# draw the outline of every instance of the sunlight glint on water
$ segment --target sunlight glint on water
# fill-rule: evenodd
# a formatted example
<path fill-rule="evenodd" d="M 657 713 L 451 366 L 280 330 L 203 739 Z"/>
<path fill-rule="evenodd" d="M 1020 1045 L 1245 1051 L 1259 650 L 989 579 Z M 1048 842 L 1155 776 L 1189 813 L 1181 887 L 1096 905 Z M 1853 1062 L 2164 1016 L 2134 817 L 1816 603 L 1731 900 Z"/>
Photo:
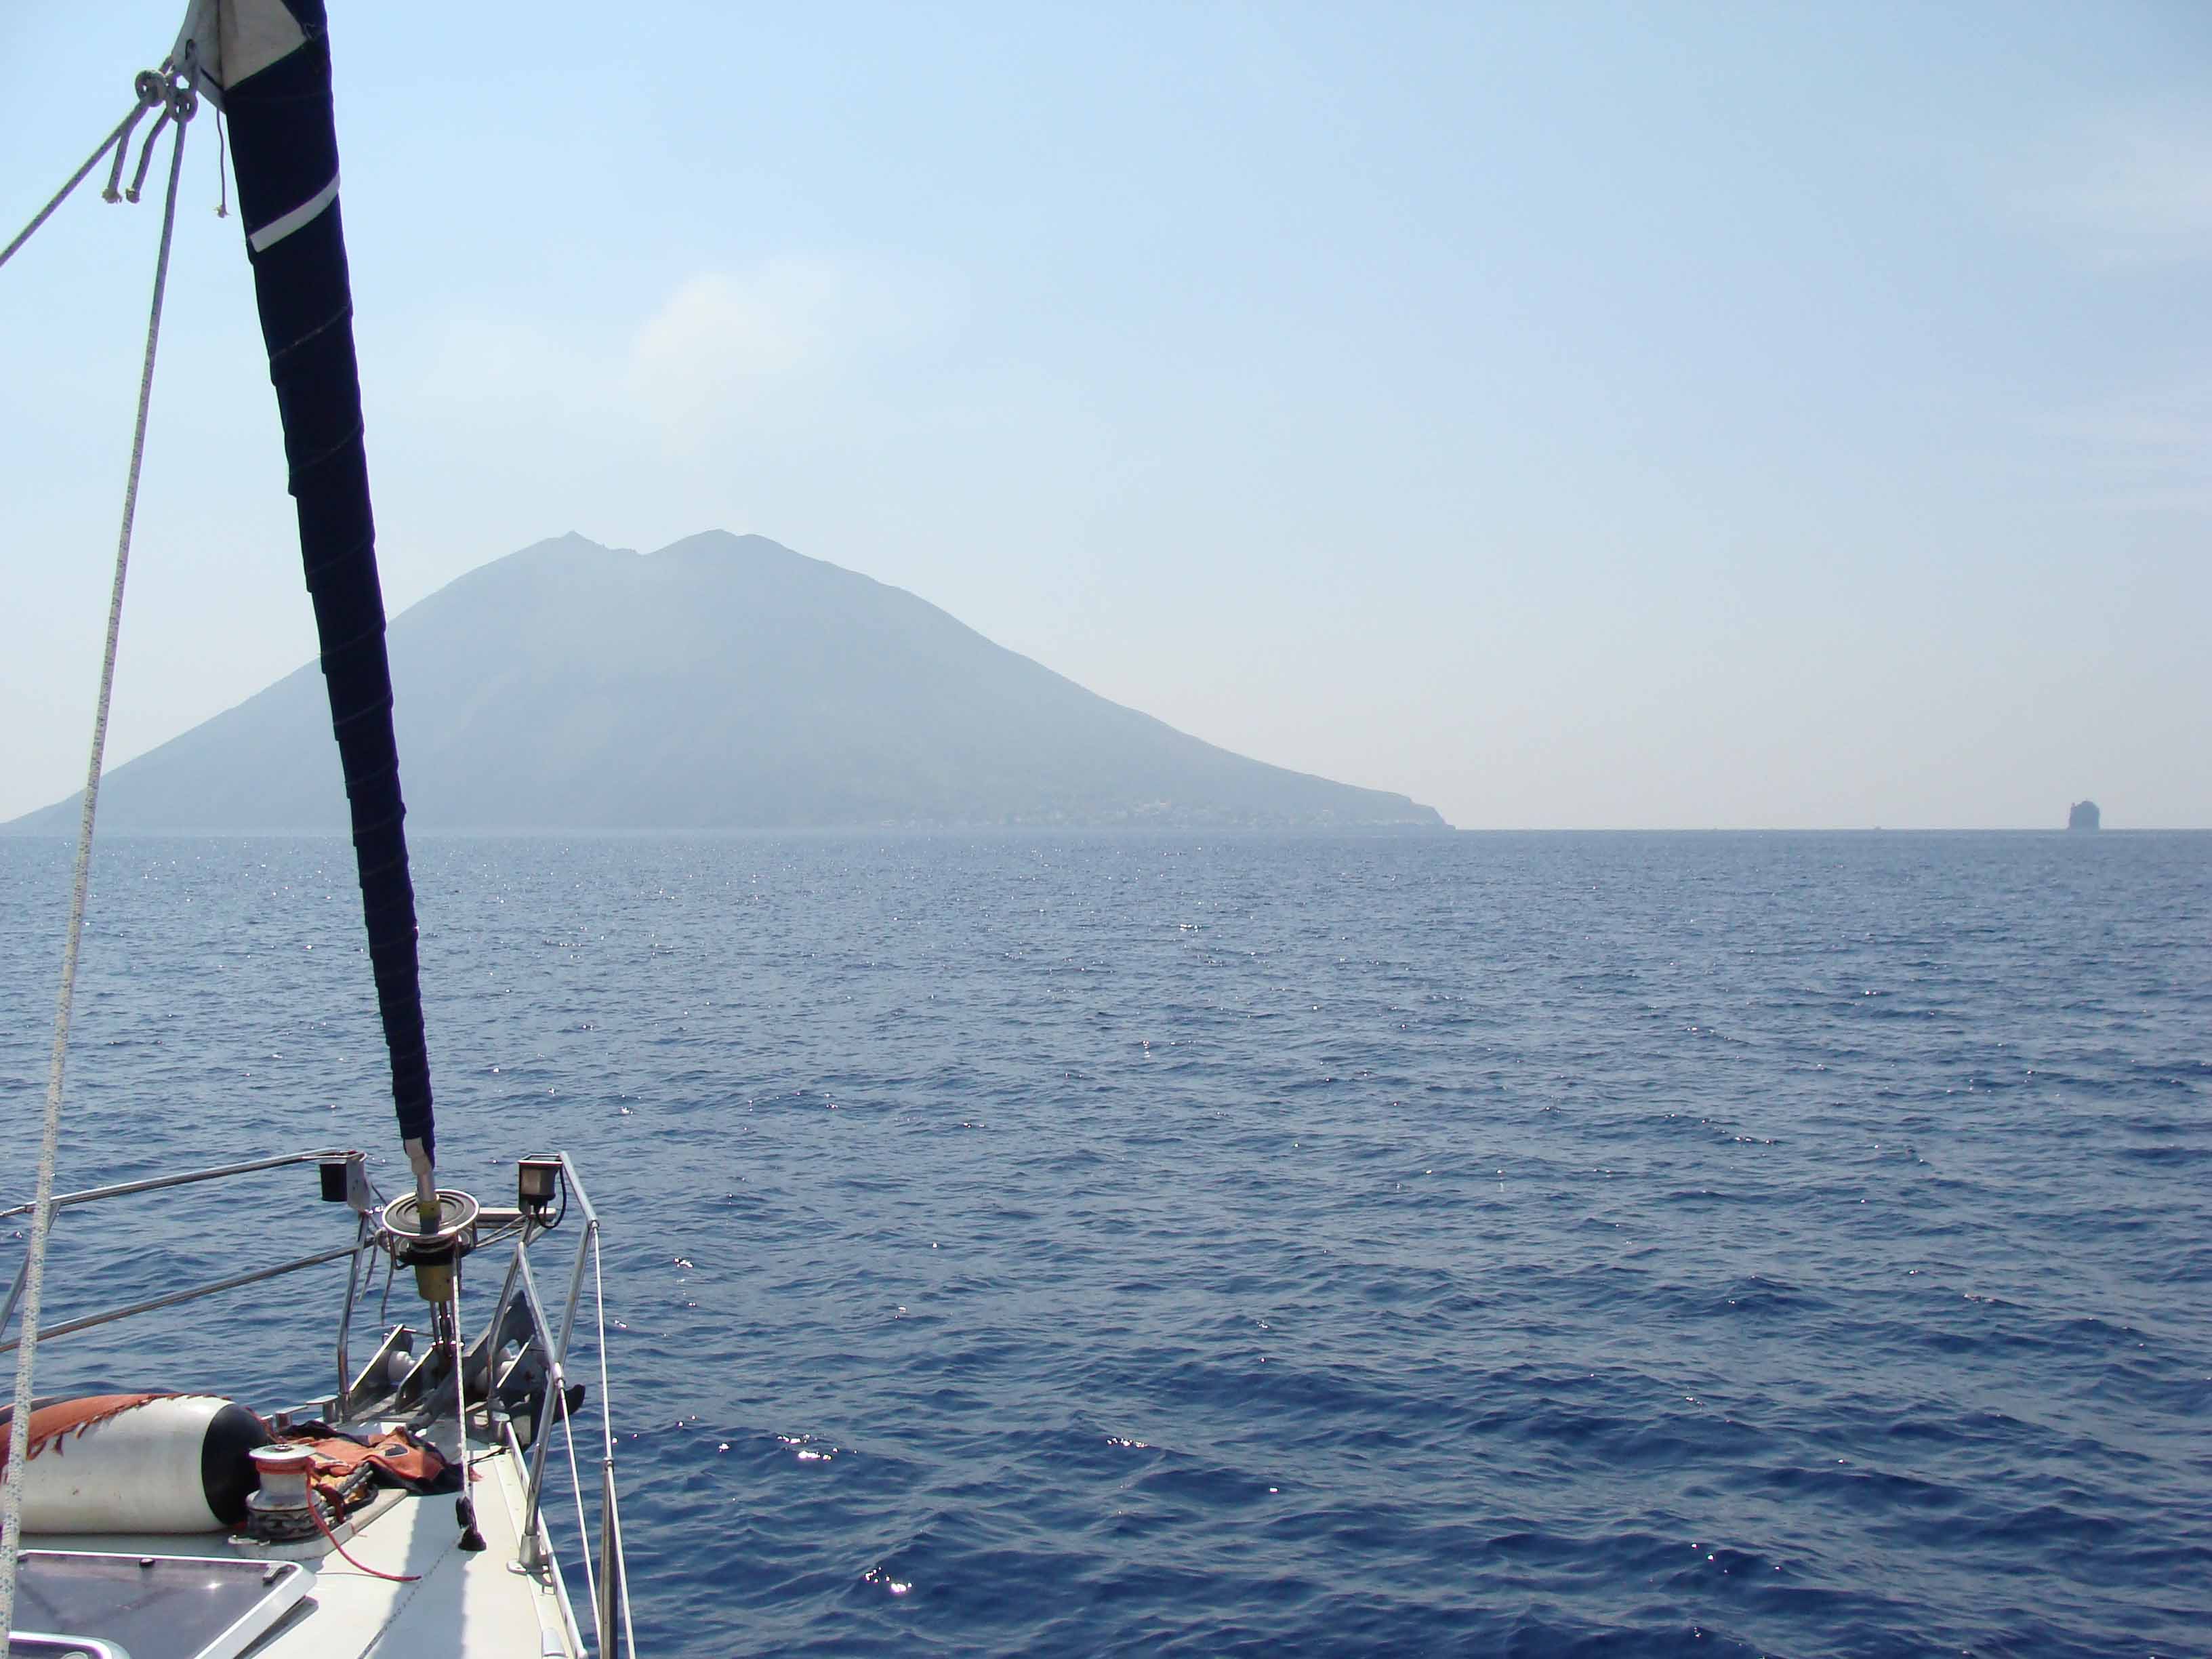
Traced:
<path fill-rule="evenodd" d="M 649 1652 L 1170 1653 L 2188 1651 L 2212 1621 L 2204 1449 L 2212 1194 L 2212 836 L 1884 836 L 425 842 L 416 854 L 447 1178 L 503 1192 L 515 1153 L 559 1143 L 578 1154 L 610 1224 L 617 1393 L 642 1646 Z M 119 841 L 99 854 L 63 1175 L 70 1184 L 332 1140 L 396 1161 L 347 853 L 340 843 Z M 239 1383 L 265 1406 L 325 1386 L 322 1284 L 226 1304 L 222 1341 L 184 1310 L 131 1343 L 56 1343 L 44 1382 Z M 27 1184 L 68 863 L 62 843 L 0 842 L 0 1060 L 10 1194 Z M 135 1223 L 99 1299 L 145 1293 L 159 1241 L 215 1273 L 225 1248 L 174 1212 Z"/>

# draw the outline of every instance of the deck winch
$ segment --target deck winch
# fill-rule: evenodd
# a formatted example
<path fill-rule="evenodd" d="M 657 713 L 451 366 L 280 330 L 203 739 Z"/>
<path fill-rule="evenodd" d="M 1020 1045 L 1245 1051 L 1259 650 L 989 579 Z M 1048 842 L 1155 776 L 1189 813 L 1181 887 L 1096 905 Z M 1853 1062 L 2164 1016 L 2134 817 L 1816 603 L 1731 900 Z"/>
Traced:
<path fill-rule="evenodd" d="M 313 1453 L 305 1446 L 269 1444 L 256 1448 L 251 1455 L 258 1480 L 258 1488 L 247 1497 L 247 1534 L 259 1540 L 276 1542 L 298 1541 L 313 1538 L 318 1531 L 309 1484 L 314 1463 Z"/>

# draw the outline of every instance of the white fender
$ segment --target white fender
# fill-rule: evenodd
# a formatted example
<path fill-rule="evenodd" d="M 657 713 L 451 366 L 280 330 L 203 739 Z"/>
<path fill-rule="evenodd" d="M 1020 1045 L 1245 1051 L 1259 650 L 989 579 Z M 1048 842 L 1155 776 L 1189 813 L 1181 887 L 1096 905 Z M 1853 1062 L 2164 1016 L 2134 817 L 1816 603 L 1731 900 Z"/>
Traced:
<path fill-rule="evenodd" d="M 121 1394 L 43 1402 L 32 1412 L 22 1522 L 26 1533 L 198 1533 L 234 1528 L 244 1519 L 246 1498 L 258 1482 L 249 1454 L 269 1433 L 252 1412 L 224 1397 L 207 1395 Z M 14 1450 L 9 1426 L 0 1424 L 0 1468 Z"/>

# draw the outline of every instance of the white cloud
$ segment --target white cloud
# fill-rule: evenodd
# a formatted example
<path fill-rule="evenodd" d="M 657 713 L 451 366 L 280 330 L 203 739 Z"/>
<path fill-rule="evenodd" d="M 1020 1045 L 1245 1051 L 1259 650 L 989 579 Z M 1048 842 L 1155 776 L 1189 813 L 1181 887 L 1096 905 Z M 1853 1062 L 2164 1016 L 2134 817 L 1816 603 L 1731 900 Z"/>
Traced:
<path fill-rule="evenodd" d="M 876 274 L 850 262 L 783 256 L 741 271 L 707 270 L 685 279 L 640 326 L 629 346 L 621 381 L 635 413 L 672 431 L 691 432 L 840 381 L 860 360 L 912 338 L 922 320 L 921 312 Z"/>
<path fill-rule="evenodd" d="M 678 282 L 641 313 L 591 328 L 531 315 L 526 303 L 511 314 L 451 316 L 420 340 L 392 342 L 393 353 L 415 356 L 414 392 L 428 403 L 479 421 L 488 415 L 537 434 L 575 426 L 607 436 L 613 427 L 631 427 L 688 451 L 714 433 L 773 413 L 779 417 L 849 390 L 859 374 L 937 332 L 956 310 L 951 285 L 928 270 L 900 270 L 898 282 L 855 261 L 788 255 L 740 269 L 700 270 Z"/>
<path fill-rule="evenodd" d="M 468 315 L 447 319 L 433 334 L 416 379 L 417 392 L 432 404 L 470 407 L 494 404 L 530 413 L 539 419 L 574 415 L 604 404 L 609 365 L 603 356 L 595 356 L 587 344 L 521 318 Z"/>
<path fill-rule="evenodd" d="M 2147 393 L 2080 410 L 2039 424 L 2077 450 L 2098 483 L 2098 504 L 2114 510 L 2202 513 L 2212 510 L 2212 386 L 2193 386 Z"/>
<path fill-rule="evenodd" d="M 2118 262 L 2212 257 L 2212 130 L 2180 128 L 2141 118 L 2109 119 L 2081 129 L 2034 155 L 2035 180 L 2012 191 L 2015 210 L 2063 234 L 2099 259 Z"/>

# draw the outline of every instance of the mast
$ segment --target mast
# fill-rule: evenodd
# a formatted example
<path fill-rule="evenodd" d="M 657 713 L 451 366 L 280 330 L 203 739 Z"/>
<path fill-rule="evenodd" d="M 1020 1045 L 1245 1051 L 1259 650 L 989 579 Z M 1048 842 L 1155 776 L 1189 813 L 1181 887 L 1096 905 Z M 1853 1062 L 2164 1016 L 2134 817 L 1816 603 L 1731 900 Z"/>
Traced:
<path fill-rule="evenodd" d="M 434 1116 L 419 988 L 416 917 L 408 859 L 354 337 L 349 269 L 343 234 L 329 46 L 323 0 L 192 0 L 173 59 L 224 113 L 260 319 L 281 416 L 306 582 L 313 601 L 334 733 L 343 763 L 374 980 L 390 1060 L 394 1108 L 418 1191 L 435 1215 Z"/>

